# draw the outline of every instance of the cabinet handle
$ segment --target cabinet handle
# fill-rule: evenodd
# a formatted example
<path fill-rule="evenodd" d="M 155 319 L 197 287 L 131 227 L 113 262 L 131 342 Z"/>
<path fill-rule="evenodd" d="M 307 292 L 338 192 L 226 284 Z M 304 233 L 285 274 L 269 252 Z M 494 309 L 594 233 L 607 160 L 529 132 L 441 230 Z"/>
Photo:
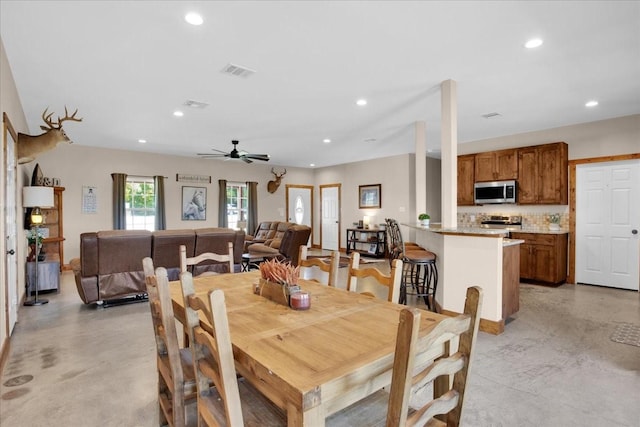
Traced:
<path fill-rule="evenodd" d="M 637 235 L 638 234 L 638 230 L 637 229 L 634 229 L 630 232 L 634 235 Z"/>
<path fill-rule="evenodd" d="M 14 249 L 12 249 L 10 250 L 5 252 L 10 255 L 14 255 L 15 253 Z"/>

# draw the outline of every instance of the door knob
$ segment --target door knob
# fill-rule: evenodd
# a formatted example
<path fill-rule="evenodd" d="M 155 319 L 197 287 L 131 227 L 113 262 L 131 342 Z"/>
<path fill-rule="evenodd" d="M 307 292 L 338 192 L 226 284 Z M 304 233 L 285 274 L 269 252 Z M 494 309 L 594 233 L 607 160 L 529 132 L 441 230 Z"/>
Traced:
<path fill-rule="evenodd" d="M 15 253 L 14 249 L 10 249 L 12 250 L 7 251 L 6 250 L 7 254 L 12 255 L 16 254 Z"/>
<path fill-rule="evenodd" d="M 630 232 L 635 235 L 638 234 L 638 230 L 636 229 L 634 229 Z"/>

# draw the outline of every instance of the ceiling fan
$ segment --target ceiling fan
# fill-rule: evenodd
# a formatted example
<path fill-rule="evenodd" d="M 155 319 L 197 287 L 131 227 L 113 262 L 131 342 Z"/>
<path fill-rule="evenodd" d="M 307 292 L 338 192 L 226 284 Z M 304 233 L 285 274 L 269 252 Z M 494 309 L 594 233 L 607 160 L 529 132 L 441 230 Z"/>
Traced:
<path fill-rule="evenodd" d="M 244 151 L 238 151 L 237 146 L 239 141 L 235 140 L 231 140 L 234 147 L 232 151 L 227 153 L 227 152 L 215 149 L 211 149 L 219 153 L 213 153 L 209 154 L 205 153 L 198 153 L 196 154 L 202 158 L 214 158 L 223 157 L 228 158 L 224 160 L 235 159 L 240 159 L 247 163 L 252 163 L 252 159 L 253 160 L 269 161 L 270 158 L 268 154 L 254 154 L 248 153 Z"/>

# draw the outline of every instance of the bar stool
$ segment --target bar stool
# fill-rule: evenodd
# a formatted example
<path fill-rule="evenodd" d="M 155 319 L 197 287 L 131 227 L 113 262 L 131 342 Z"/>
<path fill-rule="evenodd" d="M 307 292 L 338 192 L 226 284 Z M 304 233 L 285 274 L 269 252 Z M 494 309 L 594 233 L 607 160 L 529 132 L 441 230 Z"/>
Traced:
<path fill-rule="evenodd" d="M 406 304 L 409 284 L 415 293 L 409 293 L 418 297 L 423 297 L 428 309 L 435 312 L 437 311 L 435 304 L 435 296 L 438 280 L 438 273 L 436 263 L 436 254 L 424 249 L 408 250 L 402 254 L 405 267 L 400 290 L 400 304 Z"/>
<path fill-rule="evenodd" d="M 436 255 L 429 251 L 412 242 L 404 242 L 399 226 L 396 220 L 392 219 L 385 219 L 389 231 L 390 239 L 390 263 L 394 259 L 399 258 L 403 260 L 404 267 L 400 292 L 400 298 L 399 303 L 406 304 L 408 294 L 415 295 L 423 298 L 428 309 L 432 311 L 436 311 L 435 302 L 435 295 L 438 279 L 438 275 L 436 263 Z M 410 285 L 413 292 L 408 293 L 407 288 Z"/>

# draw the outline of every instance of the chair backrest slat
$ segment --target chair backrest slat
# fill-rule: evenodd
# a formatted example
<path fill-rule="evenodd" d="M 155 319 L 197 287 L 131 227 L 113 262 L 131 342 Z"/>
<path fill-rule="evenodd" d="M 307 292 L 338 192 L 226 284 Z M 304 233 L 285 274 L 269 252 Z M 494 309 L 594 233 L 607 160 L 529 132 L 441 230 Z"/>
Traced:
<path fill-rule="evenodd" d="M 370 277 L 375 279 L 381 285 L 388 288 L 387 297 L 388 301 L 397 303 L 399 300 L 403 260 L 397 259 L 392 261 L 390 274 L 386 275 L 376 268 L 359 268 L 360 253 L 354 252 L 351 256 L 349 267 L 347 283 L 347 290 L 355 292 L 358 292 L 358 280 L 364 278 Z M 371 294 L 367 292 L 364 294 Z"/>
<path fill-rule="evenodd" d="M 219 263 L 223 262 L 228 264 L 228 273 L 234 273 L 234 264 L 233 243 L 228 241 L 228 251 L 224 254 L 220 254 L 209 252 L 205 252 L 192 257 L 186 257 L 186 246 L 181 244 L 179 249 L 180 255 L 180 271 L 184 272 L 188 271 L 188 267 L 202 263 L 204 261 L 214 261 Z"/>
<path fill-rule="evenodd" d="M 316 267 L 328 275 L 327 285 L 333 287 L 337 286 L 339 262 L 339 253 L 336 251 L 332 251 L 329 264 L 320 258 L 314 258 L 308 259 L 308 249 L 306 245 L 301 245 L 299 249 L 298 266 L 301 267 L 301 277 L 306 269 L 311 269 Z"/>

